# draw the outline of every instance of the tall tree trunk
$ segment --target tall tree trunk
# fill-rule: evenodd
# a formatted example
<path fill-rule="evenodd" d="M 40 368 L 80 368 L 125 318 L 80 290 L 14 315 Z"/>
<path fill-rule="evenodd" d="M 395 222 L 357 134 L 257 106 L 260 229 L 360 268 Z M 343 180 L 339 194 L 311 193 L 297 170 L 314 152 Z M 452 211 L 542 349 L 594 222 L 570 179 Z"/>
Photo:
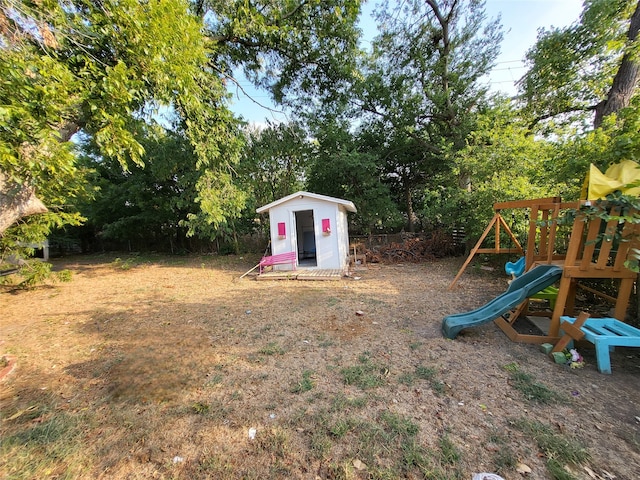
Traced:
<path fill-rule="evenodd" d="M 600 127 L 605 117 L 610 114 L 615 113 L 628 106 L 631 99 L 640 79 L 640 63 L 632 53 L 626 52 L 623 57 L 619 68 L 614 78 L 613 83 L 607 95 L 607 98 L 599 103 L 595 109 L 594 128 Z M 640 29 L 640 0 L 639 0 L 636 9 L 631 18 L 628 34 L 628 39 L 630 43 L 635 41 Z"/>
<path fill-rule="evenodd" d="M 408 230 L 411 234 L 415 232 L 415 224 L 416 216 L 413 207 L 413 202 L 411 190 L 408 186 L 405 191 L 405 197 L 407 208 L 408 226 Z"/>
<path fill-rule="evenodd" d="M 0 236 L 8 228 L 21 218 L 30 215 L 48 212 L 47 208 L 36 196 L 33 188 L 10 181 L 4 173 L 0 171 Z"/>

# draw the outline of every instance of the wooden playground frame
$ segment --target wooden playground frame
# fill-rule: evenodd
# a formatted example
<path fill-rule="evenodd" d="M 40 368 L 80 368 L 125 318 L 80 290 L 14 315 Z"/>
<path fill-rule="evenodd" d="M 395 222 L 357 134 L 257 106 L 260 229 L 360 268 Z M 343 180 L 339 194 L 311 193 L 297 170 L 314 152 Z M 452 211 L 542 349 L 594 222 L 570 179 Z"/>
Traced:
<path fill-rule="evenodd" d="M 537 199 L 512 201 L 495 203 L 493 207 L 495 213 L 489 224 L 484 231 L 480 238 L 472 249 L 469 255 L 448 288 L 451 290 L 464 272 L 469 264 L 476 254 L 482 253 L 493 254 L 507 254 L 516 253 L 524 256 L 525 252 L 521 245 L 502 216 L 502 210 L 509 209 L 530 208 L 532 211 L 539 210 L 540 206 L 548 204 L 554 205 L 558 205 L 560 201 L 560 197 L 549 197 Z M 500 244 L 501 230 L 502 228 L 516 247 L 511 248 L 502 248 Z M 488 247 L 483 248 L 482 245 L 489 234 L 494 229 L 494 246 L 490 248 Z M 529 239 L 531 239 L 531 229 L 533 228 L 535 234 L 535 223 L 530 221 L 530 232 Z M 532 251 L 529 244 L 526 251 Z M 548 213 L 544 220 L 548 220 Z M 547 248 L 546 244 L 540 248 Z M 530 264 L 527 261 L 527 268 Z"/>
<path fill-rule="evenodd" d="M 556 343 L 560 338 L 560 317 L 564 315 L 574 315 L 576 288 L 581 287 L 614 303 L 614 318 L 624 321 L 634 283 L 639 275 L 625 267 L 630 251 L 640 247 L 640 224 L 626 222 L 622 223 L 616 218 L 621 212 L 615 208 L 611 209 L 608 222 L 598 217 L 589 217 L 579 209 L 588 202 L 561 202 L 559 197 L 538 199 L 498 203 L 494 204 L 495 215 L 449 287 L 453 287 L 473 257 L 478 253 L 519 253 L 525 256 L 525 272 L 541 264 L 554 264 L 562 267 L 563 271 L 559 284 L 556 302 L 551 312 L 529 312 L 529 300 L 525 301 L 506 317 L 498 317 L 494 321 L 512 341 L 524 343 Z M 510 208 L 529 208 L 529 226 L 526 253 L 523 249 L 500 214 L 501 210 Z M 515 321 L 524 314 L 551 316 L 549 331 L 546 335 L 529 335 L 519 333 L 514 327 Z M 566 254 L 556 253 L 558 221 L 562 212 L 568 209 L 577 209 L 578 213 L 571 229 Z M 614 298 L 579 284 L 579 279 L 619 279 L 618 295 Z M 500 248 L 499 240 L 502 227 L 512 239 L 517 248 Z M 480 248 L 491 229 L 495 229 L 495 246 L 491 248 Z M 616 249 L 613 240 L 617 230 L 621 236 Z M 608 208 L 604 202 L 602 208 Z"/>

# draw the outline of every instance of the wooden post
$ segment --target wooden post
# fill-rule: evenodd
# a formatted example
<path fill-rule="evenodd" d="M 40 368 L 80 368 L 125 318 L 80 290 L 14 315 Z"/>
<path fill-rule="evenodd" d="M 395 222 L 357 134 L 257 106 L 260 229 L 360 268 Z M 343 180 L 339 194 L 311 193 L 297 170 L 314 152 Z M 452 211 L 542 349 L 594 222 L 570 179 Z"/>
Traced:
<path fill-rule="evenodd" d="M 491 229 L 498 220 L 500 216 L 500 212 L 496 212 L 493 217 L 491 221 L 485 230 L 476 244 L 471 251 L 465 262 L 462 266 L 458 272 L 456 276 L 447 289 L 451 290 L 470 262 L 477 252 L 486 237 Z"/>
<path fill-rule="evenodd" d="M 582 332 L 581 328 L 590 316 L 587 312 L 581 312 L 573 324 L 566 322 L 562 322 L 562 328 L 565 333 L 564 334 L 554 347 L 551 353 L 558 352 L 562 352 L 567 346 L 571 342 L 575 340 L 581 340 L 584 336 L 584 332 Z"/>

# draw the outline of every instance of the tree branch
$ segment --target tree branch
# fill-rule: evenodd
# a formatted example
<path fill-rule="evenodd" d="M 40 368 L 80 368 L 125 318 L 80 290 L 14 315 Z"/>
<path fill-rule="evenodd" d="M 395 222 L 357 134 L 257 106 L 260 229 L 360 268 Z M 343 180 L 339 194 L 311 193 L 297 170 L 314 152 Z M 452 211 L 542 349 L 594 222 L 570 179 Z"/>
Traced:
<path fill-rule="evenodd" d="M 264 105 L 256 100 L 250 95 L 247 92 L 234 77 L 228 75 L 221 71 L 214 65 L 209 65 L 215 70 L 226 80 L 230 81 L 236 85 L 236 88 L 240 90 L 250 101 L 254 103 L 260 107 L 273 113 L 281 114 L 286 115 L 285 111 L 278 110 Z"/>
<path fill-rule="evenodd" d="M 27 216 L 40 213 L 45 213 L 49 210 L 36 196 L 33 188 L 25 185 L 21 185 L 9 179 L 5 173 L 0 171 L 0 236 L 8 228 L 21 218 Z"/>
<path fill-rule="evenodd" d="M 565 108 L 565 109 L 544 114 L 534 118 L 528 125 L 528 129 L 532 129 L 534 127 L 539 123 L 544 120 L 548 119 L 561 114 L 579 112 L 585 112 L 592 111 L 597 109 L 599 104 L 598 105 L 594 105 L 583 107 L 574 106 Z"/>

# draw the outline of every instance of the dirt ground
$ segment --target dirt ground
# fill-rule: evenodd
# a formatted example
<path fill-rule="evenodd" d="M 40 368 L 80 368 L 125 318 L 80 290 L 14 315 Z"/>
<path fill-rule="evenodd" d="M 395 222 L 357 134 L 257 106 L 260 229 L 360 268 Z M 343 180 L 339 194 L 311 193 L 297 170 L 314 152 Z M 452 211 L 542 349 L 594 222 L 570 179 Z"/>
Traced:
<path fill-rule="evenodd" d="M 469 268 L 451 292 L 447 288 L 464 259 L 454 258 L 419 264 L 369 265 L 338 281 L 258 281 L 239 277 L 256 263 L 255 257 L 144 257 L 81 256 L 54 261 L 55 268 L 72 270 L 72 281 L 20 292 L 0 291 L 0 353 L 15 356 L 15 368 L 0 384 L 0 478 L 82 478 L 129 479 L 158 478 L 471 478 L 475 472 L 496 472 L 506 479 L 551 479 L 548 451 L 518 424 L 537 421 L 562 438 L 569 438 L 586 448 L 588 459 L 570 467 L 572 478 L 634 480 L 640 478 L 640 349 L 617 349 L 612 355 L 612 375 L 598 374 L 593 350 L 580 348 L 587 364 L 576 370 L 552 362 L 536 346 L 511 342 L 493 323 L 465 331 L 454 340 L 443 339 L 440 329 L 443 316 L 476 308 L 506 289 L 506 277 Z M 370 442 L 381 448 L 367 451 L 355 422 L 361 427 L 395 417 L 418 427 L 412 439 L 424 452 L 442 451 L 444 442 L 457 453 L 429 474 L 426 468 L 397 467 L 409 457 L 398 460 L 388 437 L 372 435 Z M 525 397 L 514 385 L 514 367 L 557 394 L 557 400 L 545 404 Z M 373 365 L 379 382 L 368 387 L 351 384 L 346 375 L 357 367 Z M 433 373 L 431 380 L 417 374 L 419 366 Z"/>

